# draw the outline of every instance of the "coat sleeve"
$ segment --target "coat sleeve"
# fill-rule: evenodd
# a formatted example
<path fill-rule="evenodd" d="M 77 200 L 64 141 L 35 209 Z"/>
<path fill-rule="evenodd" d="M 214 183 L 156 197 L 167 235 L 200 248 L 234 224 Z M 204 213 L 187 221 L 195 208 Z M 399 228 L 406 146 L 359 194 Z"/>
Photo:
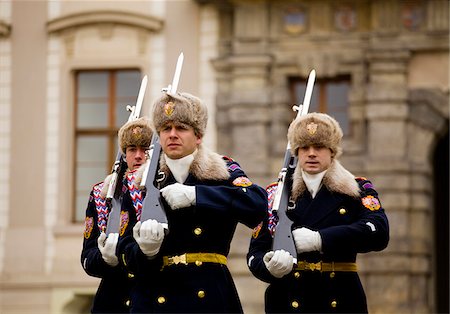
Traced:
<path fill-rule="evenodd" d="M 128 234 L 128 235 L 124 237 L 119 239 L 118 249 L 119 259 L 122 266 L 130 273 L 141 276 L 149 276 L 152 272 L 160 270 L 163 264 L 161 255 L 157 254 L 154 259 L 149 259 L 140 249 L 139 245 L 135 240 L 132 234 Z"/>
<path fill-rule="evenodd" d="M 267 211 L 267 195 L 264 189 L 257 185 L 252 183 L 245 173 L 240 167 L 238 163 L 232 160 L 227 161 L 228 170 L 230 174 L 230 178 L 225 182 L 214 183 L 206 185 L 196 185 L 196 208 L 199 210 L 209 210 L 228 211 L 240 222 L 252 228 L 258 225 L 262 220 Z"/>
<path fill-rule="evenodd" d="M 326 254 L 333 254 L 341 252 L 350 251 L 354 253 L 363 253 L 373 251 L 380 251 L 387 247 L 389 240 L 389 225 L 387 217 L 379 199 L 378 194 L 373 187 L 372 183 L 365 178 L 357 179 L 361 190 L 360 197 L 357 201 L 358 211 L 357 219 L 352 223 L 348 225 L 340 225 L 326 228 L 319 230 L 322 240 L 322 251 Z"/>
<path fill-rule="evenodd" d="M 117 267 L 110 266 L 104 261 L 98 248 L 97 242 L 100 232 L 98 225 L 98 215 L 95 203 L 94 188 L 90 194 L 89 200 L 86 211 L 84 236 L 81 257 L 81 263 L 83 268 L 88 275 L 101 278 L 108 274 L 115 272 Z"/>
<path fill-rule="evenodd" d="M 273 197 L 276 191 L 276 183 L 268 186 L 267 190 L 268 196 L 268 210 L 262 222 L 258 226 L 253 229 L 252 237 L 251 237 L 249 250 L 247 256 L 247 265 L 254 276 L 261 280 L 269 283 L 277 279 L 270 274 L 263 261 L 263 258 L 266 253 L 272 250 L 273 240 L 273 235 L 275 230 L 275 226 L 277 222 L 277 218 L 275 214 L 272 214 L 272 207 Z"/>

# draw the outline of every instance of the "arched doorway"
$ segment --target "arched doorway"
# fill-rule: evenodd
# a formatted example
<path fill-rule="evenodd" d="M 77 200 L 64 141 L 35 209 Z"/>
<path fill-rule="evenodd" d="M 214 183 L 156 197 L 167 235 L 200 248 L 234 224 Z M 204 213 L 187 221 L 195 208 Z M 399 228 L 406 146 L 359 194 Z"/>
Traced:
<path fill-rule="evenodd" d="M 434 202 L 435 206 L 434 225 L 435 249 L 435 288 L 436 307 L 435 309 L 437 313 L 449 313 L 449 223 L 449 132 L 447 128 L 446 134 L 439 139 L 433 156 L 434 174 Z"/>

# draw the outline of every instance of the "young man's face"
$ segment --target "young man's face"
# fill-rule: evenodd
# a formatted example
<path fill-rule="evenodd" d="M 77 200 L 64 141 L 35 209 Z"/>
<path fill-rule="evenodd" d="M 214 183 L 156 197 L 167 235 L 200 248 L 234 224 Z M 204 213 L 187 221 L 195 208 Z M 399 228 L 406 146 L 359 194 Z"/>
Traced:
<path fill-rule="evenodd" d="M 134 170 L 138 168 L 143 164 L 145 163 L 146 159 L 146 152 L 148 149 L 148 147 L 134 146 L 128 146 L 126 149 L 125 153 L 125 157 L 127 165 L 129 170 Z"/>
<path fill-rule="evenodd" d="M 169 158 L 174 159 L 179 159 L 193 153 L 198 146 L 202 142 L 202 138 L 197 136 L 194 131 L 192 127 L 185 124 L 179 123 L 169 122 L 161 128 L 159 133 L 161 146 L 163 151 Z"/>
<path fill-rule="evenodd" d="M 299 164 L 303 170 L 309 174 L 316 174 L 321 172 L 329 168 L 331 164 L 333 155 L 331 150 L 329 148 L 321 146 L 308 146 L 306 147 L 300 147 L 298 150 L 298 154 Z"/>

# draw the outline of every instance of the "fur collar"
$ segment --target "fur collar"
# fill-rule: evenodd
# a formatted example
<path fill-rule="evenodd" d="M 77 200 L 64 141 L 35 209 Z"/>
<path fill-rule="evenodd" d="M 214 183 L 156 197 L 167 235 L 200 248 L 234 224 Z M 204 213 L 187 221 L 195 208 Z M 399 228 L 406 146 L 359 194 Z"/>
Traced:
<path fill-rule="evenodd" d="M 225 161 L 222 156 L 200 145 L 192 163 L 189 169 L 189 173 L 199 180 L 201 181 L 212 180 L 217 181 L 229 179 L 230 175 Z M 106 198 L 107 192 L 113 174 L 109 174 L 105 179 L 100 195 L 102 198 Z M 148 161 L 136 170 L 135 179 L 135 184 L 139 187 L 146 164 L 150 161 Z M 166 174 L 170 173 L 170 170 L 166 163 L 165 155 L 161 153 L 160 162 L 160 170 L 165 172 Z M 131 171 L 127 170 L 124 177 Z"/>
<path fill-rule="evenodd" d="M 197 179 L 201 181 L 211 180 L 218 181 L 223 180 L 227 180 L 230 176 L 226 163 L 222 156 L 210 150 L 202 145 L 200 145 L 192 163 L 189 169 L 189 173 Z M 160 169 L 166 173 L 170 173 L 170 169 L 168 168 L 164 154 L 162 154 L 160 161 Z"/>
<path fill-rule="evenodd" d="M 327 189 L 333 192 L 344 194 L 356 198 L 360 196 L 360 191 L 359 186 L 354 177 L 351 173 L 342 166 L 338 160 L 334 159 L 330 167 L 325 174 L 323 178 L 322 183 Z M 296 167 L 293 176 L 292 198 L 296 201 L 307 189 L 306 185 L 302 177 L 300 167 Z"/>

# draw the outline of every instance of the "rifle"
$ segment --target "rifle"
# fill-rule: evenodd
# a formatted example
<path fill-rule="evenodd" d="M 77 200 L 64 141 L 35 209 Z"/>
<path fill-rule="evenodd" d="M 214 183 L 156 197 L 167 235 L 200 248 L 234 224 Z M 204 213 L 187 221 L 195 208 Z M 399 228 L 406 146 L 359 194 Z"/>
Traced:
<path fill-rule="evenodd" d="M 277 186 L 272 207 L 272 211 L 277 213 L 279 219 L 274 236 L 273 244 L 272 248 L 274 251 L 282 249 L 290 253 L 294 258 L 294 263 L 296 263 L 296 259 L 297 253 L 291 230 L 292 224 L 293 222 L 286 216 L 287 209 L 290 207 L 289 200 L 292 184 L 292 174 L 294 173 L 297 163 L 297 157 L 292 155 L 290 150 L 291 146 L 289 142 L 288 142 L 283 163 L 283 166 L 279 174 Z M 297 113 L 296 119 L 308 113 L 316 74 L 314 69 L 309 73 L 309 76 L 305 93 L 303 104 L 299 106 L 293 106 L 293 110 L 298 112 Z"/>
<path fill-rule="evenodd" d="M 122 179 L 127 167 L 123 157 L 123 155 L 119 148 L 116 155 L 116 159 L 113 165 L 111 173 L 111 180 L 110 180 L 106 197 L 107 204 L 110 210 L 108 217 L 106 230 L 106 234 L 119 232 L 120 224 L 120 213 L 123 195 L 122 190 L 122 181 L 119 185 L 117 180 Z M 135 107 L 127 105 L 127 111 L 131 111 L 127 123 L 135 120 L 139 118 L 147 85 L 148 78 L 145 75 L 142 80 Z"/>
<path fill-rule="evenodd" d="M 145 185 L 146 195 L 143 202 L 141 214 L 141 222 L 152 218 L 162 224 L 167 234 L 168 231 L 168 222 L 163 205 L 159 189 L 154 186 L 154 181 L 158 174 L 159 162 L 161 151 L 160 139 L 156 132 L 154 132 L 149 151 L 149 162 L 146 163 L 140 186 L 142 189 Z M 168 94 L 176 94 L 179 81 L 184 58 L 184 54 L 180 53 L 177 62 L 172 84 L 168 85 L 168 87 L 161 89 Z"/>

